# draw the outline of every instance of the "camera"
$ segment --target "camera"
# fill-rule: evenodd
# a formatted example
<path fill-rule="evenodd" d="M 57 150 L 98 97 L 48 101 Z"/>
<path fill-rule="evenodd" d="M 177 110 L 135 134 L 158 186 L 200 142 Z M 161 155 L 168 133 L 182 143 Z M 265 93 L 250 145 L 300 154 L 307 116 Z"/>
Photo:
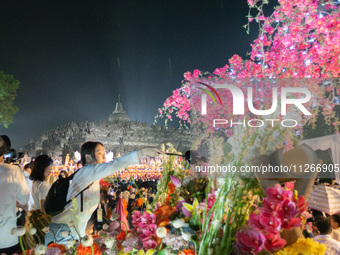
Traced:
<path fill-rule="evenodd" d="M 18 155 L 15 149 L 11 149 L 9 153 L 3 155 L 4 159 L 4 162 L 9 164 L 10 163 L 16 162 L 21 158 L 23 157 L 23 153 L 21 152 L 19 152 Z"/>

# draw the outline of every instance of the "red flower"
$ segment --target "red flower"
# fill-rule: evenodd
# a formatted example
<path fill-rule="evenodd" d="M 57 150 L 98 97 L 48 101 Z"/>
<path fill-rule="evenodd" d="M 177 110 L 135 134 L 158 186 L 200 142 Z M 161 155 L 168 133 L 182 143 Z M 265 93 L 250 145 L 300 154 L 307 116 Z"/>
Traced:
<path fill-rule="evenodd" d="M 298 200 L 297 205 L 299 212 L 301 213 L 307 210 L 308 204 L 307 202 L 306 204 L 305 198 L 304 196 L 300 196 Z"/>
<path fill-rule="evenodd" d="M 190 249 L 185 249 L 181 251 L 177 254 L 180 255 L 195 255 L 195 251 Z"/>
<path fill-rule="evenodd" d="M 126 231 L 121 231 L 116 237 L 117 241 L 120 241 L 125 240 L 126 236 Z"/>
<path fill-rule="evenodd" d="M 281 228 L 284 229 L 290 230 L 295 227 L 299 227 L 301 224 L 302 219 L 297 217 L 297 218 L 290 219 L 288 220 L 284 220 L 282 223 Z"/>
<path fill-rule="evenodd" d="M 52 247 L 58 248 L 62 253 L 65 249 L 65 246 L 61 244 L 51 243 L 48 245 L 48 248 L 54 248 Z"/>
<path fill-rule="evenodd" d="M 274 251 L 281 249 L 286 243 L 287 242 L 283 239 L 281 237 L 279 233 L 267 233 L 269 234 L 265 235 L 266 240 L 264 244 L 264 248 L 268 251 Z"/>
<path fill-rule="evenodd" d="M 80 255 L 92 255 L 92 250 L 91 246 L 87 247 L 86 247 L 81 244 L 80 244 L 77 249 L 77 254 Z M 100 247 L 97 243 L 93 243 L 92 248 L 93 246 L 94 254 L 95 255 L 102 255 L 102 253 Z"/>

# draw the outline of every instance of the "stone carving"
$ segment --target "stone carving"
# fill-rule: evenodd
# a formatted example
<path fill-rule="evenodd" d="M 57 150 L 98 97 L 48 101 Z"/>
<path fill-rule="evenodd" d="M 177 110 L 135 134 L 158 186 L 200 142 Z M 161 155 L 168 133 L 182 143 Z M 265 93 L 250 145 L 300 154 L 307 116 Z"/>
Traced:
<path fill-rule="evenodd" d="M 167 129 L 159 126 L 150 125 L 136 121 L 131 121 L 129 116 L 124 110 L 121 102 L 117 101 L 115 109 L 109 117 L 107 122 L 101 122 L 97 124 L 86 121 L 78 125 L 74 122 L 69 123 L 45 132 L 42 136 L 35 140 L 31 140 L 28 144 L 25 145 L 19 150 L 25 153 L 30 157 L 34 157 L 43 153 L 56 157 L 62 157 L 64 163 L 67 153 L 72 159 L 75 151 L 79 151 L 82 144 L 87 141 L 100 141 L 105 145 L 106 151 L 111 151 L 116 155 L 120 154 L 123 155 L 132 151 L 148 146 L 154 146 L 159 147 L 161 144 L 169 142 L 173 144 L 175 148 L 184 153 L 191 145 L 191 139 L 189 130 L 170 128 Z"/>

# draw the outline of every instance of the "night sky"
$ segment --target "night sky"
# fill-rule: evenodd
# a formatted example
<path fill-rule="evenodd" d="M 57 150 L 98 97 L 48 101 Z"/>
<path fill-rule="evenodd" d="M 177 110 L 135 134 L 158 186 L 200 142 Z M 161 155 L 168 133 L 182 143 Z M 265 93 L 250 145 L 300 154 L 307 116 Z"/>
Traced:
<path fill-rule="evenodd" d="M 13 123 L 6 129 L 1 125 L 0 134 L 6 134 L 12 139 L 12 147 L 18 150 L 20 146 L 38 137 L 46 131 L 73 121 L 79 124 L 86 120 L 95 122 L 106 121 L 114 109 L 119 93 L 124 107 L 132 119 L 152 123 L 158 109 L 173 90 L 181 86 L 184 72 L 196 69 L 213 72 L 215 68 L 224 66 L 232 55 L 237 54 L 243 57 L 251 50 L 250 44 L 257 36 L 258 28 L 255 23 L 249 36 L 243 27 L 247 22 L 246 16 L 248 12 L 247 0 L 208 0 L 204 1 L 192 0 L 92 0 L 0 0 L 0 70 L 13 75 L 20 83 L 15 103 L 19 108 L 19 112 L 15 114 Z"/>

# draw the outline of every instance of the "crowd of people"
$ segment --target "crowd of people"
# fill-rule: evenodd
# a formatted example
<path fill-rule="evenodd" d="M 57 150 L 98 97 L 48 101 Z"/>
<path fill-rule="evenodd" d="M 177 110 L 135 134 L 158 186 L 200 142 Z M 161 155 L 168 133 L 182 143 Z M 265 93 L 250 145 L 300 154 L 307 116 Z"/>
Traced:
<path fill-rule="evenodd" d="M 9 137 L 3 134 L 0 138 L 0 201 L 1 205 L 0 210 L 0 254 L 12 254 L 21 249 L 16 231 L 20 231 L 23 227 L 18 226 L 17 212 L 21 211 L 22 215 L 28 214 L 24 219 L 25 229 L 36 229 L 35 233 L 26 230 L 22 241 L 28 250 L 38 242 L 44 242 L 47 246 L 50 242 L 65 243 L 69 240 L 78 238 L 78 234 L 83 237 L 91 228 L 91 221 L 95 223 L 94 217 L 98 207 L 98 201 L 103 201 L 103 207 L 106 216 L 113 210 L 118 198 L 122 195 L 125 201 L 127 212 L 136 206 L 131 204 L 133 199 L 137 200 L 135 190 L 130 186 L 123 190 L 114 188 L 112 194 L 100 189 L 100 180 L 130 165 L 138 164 L 141 158 L 147 156 L 154 157 L 160 155 L 161 151 L 155 148 L 144 148 L 125 155 L 109 163 L 105 163 L 105 148 L 101 142 L 85 142 L 81 148 L 81 161 L 83 165 L 73 176 L 67 192 L 67 202 L 74 198 L 79 206 L 75 207 L 74 203 L 67 203 L 62 212 L 53 217 L 45 212 L 44 205 L 46 197 L 51 185 L 47 180 L 51 172 L 53 161 L 49 155 L 39 155 L 34 162 L 26 165 L 22 169 L 19 165 L 4 161 L 4 156 L 11 151 L 11 143 Z M 144 200 L 154 193 L 148 192 L 143 191 Z M 67 173 L 61 172 L 59 178 L 67 178 Z M 43 229 L 48 226 L 51 231 L 46 234 Z M 69 231 L 69 236 L 62 235 L 63 231 Z M 70 221 L 75 223 L 74 227 L 69 226 Z M 92 232 L 96 226 L 92 225 Z"/>
<path fill-rule="evenodd" d="M 340 254 L 340 215 L 335 214 L 328 217 L 321 215 L 317 216 L 313 218 L 313 222 L 311 222 L 310 227 L 305 229 L 303 232 L 306 238 L 313 238 L 313 240 L 325 245 L 327 247 L 325 255 L 331 255 Z"/>
<path fill-rule="evenodd" d="M 122 204 L 124 216 L 131 229 L 132 213 L 137 210 L 146 210 L 152 204 L 157 192 L 157 179 L 141 180 L 130 181 L 125 179 L 118 178 L 108 185 L 100 185 L 100 180 L 131 164 L 137 164 L 140 158 L 146 155 L 153 156 L 162 153 L 154 148 L 145 148 L 120 157 L 109 163 L 105 163 L 105 148 L 101 142 L 85 142 L 81 148 L 81 168 L 72 175 L 72 180 L 69 185 L 67 193 L 67 201 L 71 201 L 71 197 L 75 199 L 77 206 L 73 203 L 67 203 L 62 212 L 52 216 L 45 211 L 44 203 L 51 186 L 49 179 L 53 163 L 51 157 L 45 154 L 37 156 L 34 162 L 29 163 L 21 168 L 19 165 L 8 162 L 4 162 L 3 157 L 11 148 L 10 139 L 3 134 L 0 138 L 0 217 L 0 254 L 12 254 L 21 249 L 18 237 L 14 232 L 20 229 L 26 229 L 21 241 L 26 249 L 30 249 L 38 243 L 45 243 L 46 247 L 51 242 L 64 244 L 73 239 L 100 231 L 105 223 L 109 224 L 113 214 L 117 213 L 118 203 Z M 303 234 L 327 246 L 326 255 L 340 254 L 340 215 L 332 215 L 327 217 L 322 212 L 317 215 L 315 211 L 308 227 L 304 230 Z M 66 171 L 60 171 L 58 179 L 68 179 L 70 174 Z M 51 230 L 47 233 L 42 230 L 47 226 Z M 74 227 L 70 226 L 70 222 L 74 222 Z M 33 228 L 36 232 L 28 231 Z M 66 231 L 69 235 L 62 235 Z"/>

